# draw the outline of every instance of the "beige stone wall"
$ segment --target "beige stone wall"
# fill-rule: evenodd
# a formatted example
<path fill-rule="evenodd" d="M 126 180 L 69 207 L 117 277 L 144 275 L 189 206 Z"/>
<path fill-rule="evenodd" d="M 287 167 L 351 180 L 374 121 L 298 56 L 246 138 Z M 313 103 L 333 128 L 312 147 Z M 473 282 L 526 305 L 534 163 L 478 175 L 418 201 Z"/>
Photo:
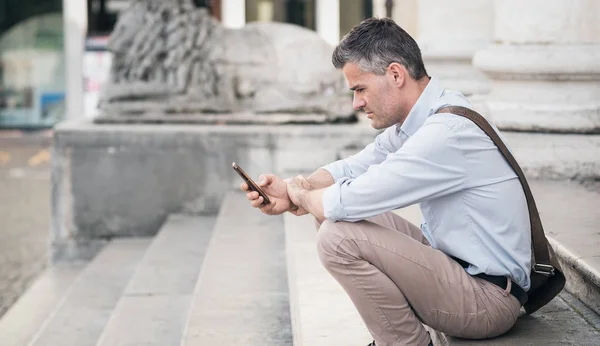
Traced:
<path fill-rule="evenodd" d="M 417 0 L 395 0 L 393 9 L 392 14 L 392 19 L 397 23 L 413 37 L 417 37 L 419 32 L 418 31 L 418 17 L 419 13 Z"/>
<path fill-rule="evenodd" d="M 486 107 L 500 128 L 511 130 L 570 133 L 600 133 L 600 36 L 600 23 L 597 19 L 600 12 L 600 1 L 588 0 L 532 0 L 528 1 L 504 0 L 494 2 L 495 44 L 476 53 L 474 60 L 475 67 L 485 72 L 492 80 L 492 89 L 486 100 Z"/>

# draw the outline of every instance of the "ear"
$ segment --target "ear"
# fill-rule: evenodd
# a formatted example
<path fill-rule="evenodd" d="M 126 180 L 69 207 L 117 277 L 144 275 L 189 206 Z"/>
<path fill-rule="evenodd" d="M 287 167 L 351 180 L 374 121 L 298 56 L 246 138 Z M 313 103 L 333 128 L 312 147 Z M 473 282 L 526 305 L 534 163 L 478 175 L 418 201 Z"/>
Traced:
<path fill-rule="evenodd" d="M 399 88 L 403 86 L 405 82 L 408 72 L 405 67 L 401 64 L 394 62 L 388 66 L 387 70 L 387 74 L 391 83 L 395 86 Z"/>

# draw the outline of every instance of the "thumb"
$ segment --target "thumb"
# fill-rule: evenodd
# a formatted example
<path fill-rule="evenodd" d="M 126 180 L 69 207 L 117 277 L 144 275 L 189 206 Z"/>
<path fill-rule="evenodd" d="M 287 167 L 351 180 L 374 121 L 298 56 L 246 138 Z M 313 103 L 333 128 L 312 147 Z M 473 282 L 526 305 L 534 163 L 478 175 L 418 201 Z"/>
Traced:
<path fill-rule="evenodd" d="M 259 177 L 259 183 L 258 181 L 259 186 L 264 187 L 274 182 L 275 176 L 272 174 L 264 174 L 260 176 Z"/>

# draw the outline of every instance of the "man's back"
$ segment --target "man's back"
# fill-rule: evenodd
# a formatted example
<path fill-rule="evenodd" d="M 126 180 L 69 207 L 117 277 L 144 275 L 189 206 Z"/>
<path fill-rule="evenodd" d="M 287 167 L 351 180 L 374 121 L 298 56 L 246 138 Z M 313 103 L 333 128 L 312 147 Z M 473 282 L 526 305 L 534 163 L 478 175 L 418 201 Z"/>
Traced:
<path fill-rule="evenodd" d="M 422 230 L 432 245 L 449 255 L 459 258 L 471 264 L 467 271 L 473 275 L 481 273 L 498 276 L 509 276 L 525 290 L 529 289 L 529 276 L 531 260 L 531 236 L 527 206 L 522 187 L 516 175 L 488 136 L 470 120 L 454 115 L 440 113 L 428 118 L 422 129 L 437 123 L 444 124 L 450 133 L 448 137 L 456 146 L 452 152 L 457 155 L 446 159 L 455 161 L 465 174 L 464 180 L 459 191 L 436 198 L 422 201 L 420 205 L 424 219 Z"/>

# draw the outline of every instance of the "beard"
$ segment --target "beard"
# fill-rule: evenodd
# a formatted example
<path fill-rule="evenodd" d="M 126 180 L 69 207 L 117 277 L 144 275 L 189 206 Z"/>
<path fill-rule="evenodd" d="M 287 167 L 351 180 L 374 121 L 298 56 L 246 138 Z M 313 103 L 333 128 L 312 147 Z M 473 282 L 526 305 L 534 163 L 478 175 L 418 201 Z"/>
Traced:
<path fill-rule="evenodd" d="M 374 119 L 372 119 L 371 124 L 372 128 L 379 130 L 387 128 L 386 124 L 378 120 Z"/>
<path fill-rule="evenodd" d="M 398 121 L 395 117 L 387 115 L 377 115 L 377 113 L 371 113 L 371 119 L 370 117 L 372 127 L 377 130 L 385 129 L 398 123 Z"/>

